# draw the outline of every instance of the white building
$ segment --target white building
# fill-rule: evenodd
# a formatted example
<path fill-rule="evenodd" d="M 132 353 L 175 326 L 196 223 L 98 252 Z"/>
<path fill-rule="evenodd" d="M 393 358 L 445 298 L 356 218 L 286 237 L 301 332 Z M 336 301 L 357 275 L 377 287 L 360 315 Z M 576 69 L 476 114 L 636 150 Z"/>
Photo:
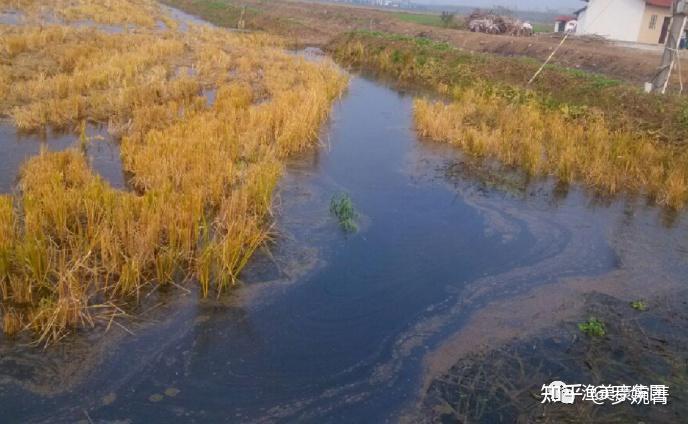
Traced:
<path fill-rule="evenodd" d="M 584 0 L 588 5 L 577 12 L 578 23 L 576 31 L 577 34 L 593 34 L 616 40 L 654 44 L 664 44 L 669 27 L 672 13 L 671 8 L 673 0 Z"/>
<path fill-rule="evenodd" d="M 570 27 L 575 27 L 576 21 L 576 16 L 563 15 L 555 17 L 554 32 L 568 32 Z"/>

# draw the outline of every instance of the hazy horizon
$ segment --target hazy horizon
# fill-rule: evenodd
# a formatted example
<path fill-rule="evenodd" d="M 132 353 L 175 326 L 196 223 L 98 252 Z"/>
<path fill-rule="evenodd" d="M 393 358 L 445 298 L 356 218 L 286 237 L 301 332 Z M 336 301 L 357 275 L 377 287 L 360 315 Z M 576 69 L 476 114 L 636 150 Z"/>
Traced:
<path fill-rule="evenodd" d="M 546 2 L 539 0 L 411 0 L 415 3 L 430 5 L 445 5 L 485 7 L 501 6 L 513 9 L 524 10 L 542 11 L 547 10 L 571 10 L 580 8 L 584 6 L 583 0 L 550 0 Z"/>

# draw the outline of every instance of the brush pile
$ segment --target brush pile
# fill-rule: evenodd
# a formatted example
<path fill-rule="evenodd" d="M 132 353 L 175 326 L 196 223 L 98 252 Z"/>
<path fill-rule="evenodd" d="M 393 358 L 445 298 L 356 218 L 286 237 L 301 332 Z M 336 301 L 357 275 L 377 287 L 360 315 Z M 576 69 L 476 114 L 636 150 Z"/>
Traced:
<path fill-rule="evenodd" d="M 533 36 L 533 30 L 532 25 L 514 18 L 500 15 L 490 11 L 476 10 L 467 17 L 467 25 L 470 31 L 492 34 L 502 34 L 518 36 Z"/>

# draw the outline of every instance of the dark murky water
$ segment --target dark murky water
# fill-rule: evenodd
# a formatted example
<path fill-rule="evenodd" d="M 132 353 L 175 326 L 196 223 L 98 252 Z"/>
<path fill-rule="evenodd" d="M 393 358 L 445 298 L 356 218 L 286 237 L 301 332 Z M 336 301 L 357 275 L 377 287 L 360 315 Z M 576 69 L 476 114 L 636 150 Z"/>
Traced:
<path fill-rule="evenodd" d="M 529 183 L 516 175 L 490 173 L 472 165 L 451 147 L 419 141 L 412 128 L 412 98 L 367 79 L 354 77 L 348 94 L 335 108 L 321 148 L 291 161 L 276 199 L 278 238 L 269 255 L 258 255 L 243 276 L 246 285 L 220 300 L 197 301 L 195 295 L 161 294 L 161 307 L 130 326 L 136 336 L 114 330 L 103 340 L 78 337 L 43 353 L 0 340 L 0 406 L 7 421 L 52 422 L 56 421 L 211 422 L 294 421 L 325 422 L 377 422 L 397 419 L 424 407 L 416 404 L 425 376 L 424 358 L 454 335 L 477 326 L 470 318 L 495 305 L 520 327 L 528 328 L 531 308 L 517 308 L 511 300 L 540 289 L 544 305 L 552 298 L 547 289 L 568 281 L 610 292 L 642 292 L 651 283 L 657 292 L 683 283 L 688 239 L 683 221 L 635 200 L 603 202 L 571 188 L 568 193 L 545 182 Z M 345 235 L 328 212 L 330 199 L 337 193 L 349 193 L 360 216 L 360 232 Z M 478 324 L 479 334 L 496 335 L 509 325 L 487 319 Z M 558 320 L 557 313 L 542 317 L 543 326 Z M 451 366 L 458 358 L 454 350 L 444 361 Z M 12 173 L 3 169 L 2 182 Z"/>
<path fill-rule="evenodd" d="M 11 193 L 15 188 L 22 164 L 29 158 L 38 154 L 42 148 L 52 151 L 60 151 L 70 148 L 81 148 L 79 136 L 72 133 L 52 133 L 42 134 L 38 133 L 24 134 L 18 133 L 13 125 L 1 124 L 0 129 L 0 193 Z M 100 175 L 114 187 L 120 189 L 125 188 L 125 177 L 122 166 L 118 144 L 109 136 L 105 130 L 89 125 L 86 129 L 86 136 L 88 141 L 85 152 L 94 171 Z"/>

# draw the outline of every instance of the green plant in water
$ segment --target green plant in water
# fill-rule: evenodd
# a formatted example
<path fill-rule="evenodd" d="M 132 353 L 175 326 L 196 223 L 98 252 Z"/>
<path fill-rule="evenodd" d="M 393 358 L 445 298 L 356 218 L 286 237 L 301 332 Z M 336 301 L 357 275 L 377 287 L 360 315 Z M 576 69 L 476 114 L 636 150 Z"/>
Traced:
<path fill-rule="evenodd" d="M 638 301 L 634 301 L 630 304 L 632 308 L 638 311 L 645 311 L 647 310 L 647 306 L 643 300 L 636 300 Z"/>
<path fill-rule="evenodd" d="M 351 197 L 347 194 L 334 195 L 330 204 L 330 212 L 336 216 L 343 230 L 347 232 L 355 232 L 358 228 L 355 220 L 357 215 L 355 211 Z"/>
<path fill-rule="evenodd" d="M 578 325 L 579 330 L 588 335 L 594 337 L 603 337 L 606 333 L 606 329 L 603 323 L 596 318 L 592 317 L 586 322 L 580 323 Z"/>

